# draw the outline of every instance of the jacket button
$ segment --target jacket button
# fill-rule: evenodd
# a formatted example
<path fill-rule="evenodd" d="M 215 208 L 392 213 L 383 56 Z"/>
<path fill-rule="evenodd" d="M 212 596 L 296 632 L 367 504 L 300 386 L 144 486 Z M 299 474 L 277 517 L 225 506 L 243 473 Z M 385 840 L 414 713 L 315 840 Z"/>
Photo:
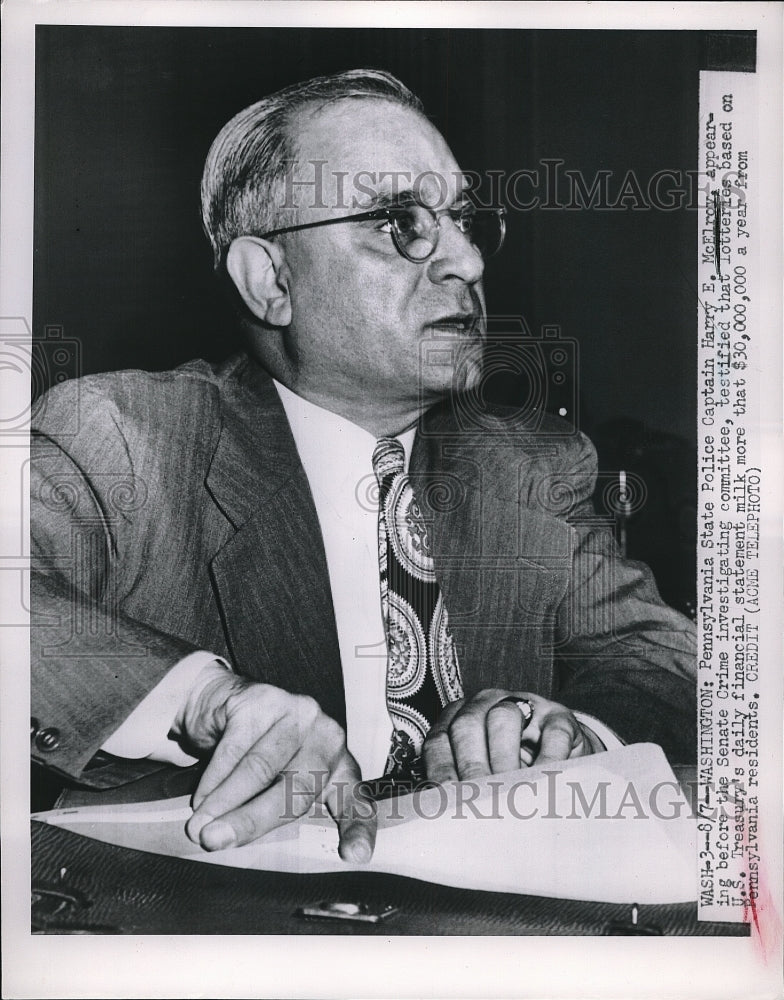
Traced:
<path fill-rule="evenodd" d="M 30 738 L 34 739 L 37 734 L 39 730 L 39 720 L 34 717 L 30 717 Z"/>
<path fill-rule="evenodd" d="M 35 742 L 38 749 L 42 752 L 50 752 L 56 750 L 60 744 L 60 733 L 59 729 L 53 727 L 40 730 L 35 736 Z"/>

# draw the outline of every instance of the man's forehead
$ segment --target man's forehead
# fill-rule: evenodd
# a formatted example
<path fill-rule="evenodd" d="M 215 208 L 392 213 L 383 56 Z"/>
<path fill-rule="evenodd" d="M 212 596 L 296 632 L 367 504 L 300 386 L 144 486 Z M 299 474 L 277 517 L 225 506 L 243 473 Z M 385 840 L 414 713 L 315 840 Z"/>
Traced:
<path fill-rule="evenodd" d="M 434 126 L 420 112 L 382 99 L 360 98 L 337 101 L 317 110 L 300 114 L 292 130 L 297 152 L 297 162 L 294 169 L 299 207 L 308 208 L 307 189 L 320 196 L 310 207 L 366 209 L 410 198 L 435 207 L 454 202 L 467 183 L 446 142 Z"/>

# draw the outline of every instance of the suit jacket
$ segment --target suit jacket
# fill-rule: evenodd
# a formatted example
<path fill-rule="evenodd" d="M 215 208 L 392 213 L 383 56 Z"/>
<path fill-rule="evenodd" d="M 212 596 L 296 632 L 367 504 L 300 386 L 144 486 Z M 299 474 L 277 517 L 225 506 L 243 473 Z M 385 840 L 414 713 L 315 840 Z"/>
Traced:
<path fill-rule="evenodd" d="M 165 373 L 119 372 L 64 383 L 45 396 L 35 411 L 32 455 L 31 536 L 33 570 L 32 709 L 38 729 L 57 729 L 57 740 L 32 741 L 34 759 L 63 774 L 100 788 L 136 776 L 145 768 L 113 762 L 97 768 L 92 755 L 174 663 L 197 647 L 224 655 L 240 673 L 317 699 L 326 713 L 345 724 L 343 682 L 325 556 L 313 500 L 279 397 L 269 376 L 243 354 L 217 367 L 199 360 Z M 409 471 L 429 530 L 436 570 L 449 613 L 467 695 L 487 687 L 536 692 L 598 717 L 628 741 L 658 741 L 673 760 L 690 761 L 695 753 L 695 643 L 692 623 L 661 603 L 648 568 L 619 558 L 607 522 L 595 516 L 590 500 L 596 477 L 595 451 L 583 435 L 570 435 L 553 419 L 526 420 L 507 408 L 480 413 L 469 399 L 458 397 L 427 413 L 419 424 Z"/>

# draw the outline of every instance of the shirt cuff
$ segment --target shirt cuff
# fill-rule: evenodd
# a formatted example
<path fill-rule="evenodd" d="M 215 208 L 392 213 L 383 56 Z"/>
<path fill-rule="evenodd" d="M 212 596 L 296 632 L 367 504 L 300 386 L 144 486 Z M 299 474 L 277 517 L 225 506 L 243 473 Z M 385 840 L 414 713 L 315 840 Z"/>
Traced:
<path fill-rule="evenodd" d="M 573 712 L 577 721 L 592 731 L 597 738 L 602 742 L 606 750 L 615 749 L 626 745 L 624 741 L 606 725 L 595 718 L 583 712 Z"/>
<path fill-rule="evenodd" d="M 232 667 L 222 658 L 206 651 L 195 651 L 179 661 L 136 707 L 113 734 L 102 744 L 102 750 L 115 756 L 128 759 L 147 758 L 184 767 L 192 765 L 197 759 L 184 752 L 170 733 L 173 720 L 189 694 L 205 684 L 215 676 L 214 671 L 204 670 L 210 663 L 230 671 Z"/>

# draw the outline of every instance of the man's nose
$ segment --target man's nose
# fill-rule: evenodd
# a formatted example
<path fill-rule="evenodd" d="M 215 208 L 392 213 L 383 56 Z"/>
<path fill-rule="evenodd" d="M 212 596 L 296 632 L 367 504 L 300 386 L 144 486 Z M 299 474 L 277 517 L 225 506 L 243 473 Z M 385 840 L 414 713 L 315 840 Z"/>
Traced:
<path fill-rule="evenodd" d="M 432 282 L 439 283 L 455 279 L 468 284 L 474 284 L 481 279 L 484 269 L 484 261 L 480 253 L 449 216 L 445 215 L 438 220 L 440 230 L 438 243 L 429 261 L 428 274 Z"/>

